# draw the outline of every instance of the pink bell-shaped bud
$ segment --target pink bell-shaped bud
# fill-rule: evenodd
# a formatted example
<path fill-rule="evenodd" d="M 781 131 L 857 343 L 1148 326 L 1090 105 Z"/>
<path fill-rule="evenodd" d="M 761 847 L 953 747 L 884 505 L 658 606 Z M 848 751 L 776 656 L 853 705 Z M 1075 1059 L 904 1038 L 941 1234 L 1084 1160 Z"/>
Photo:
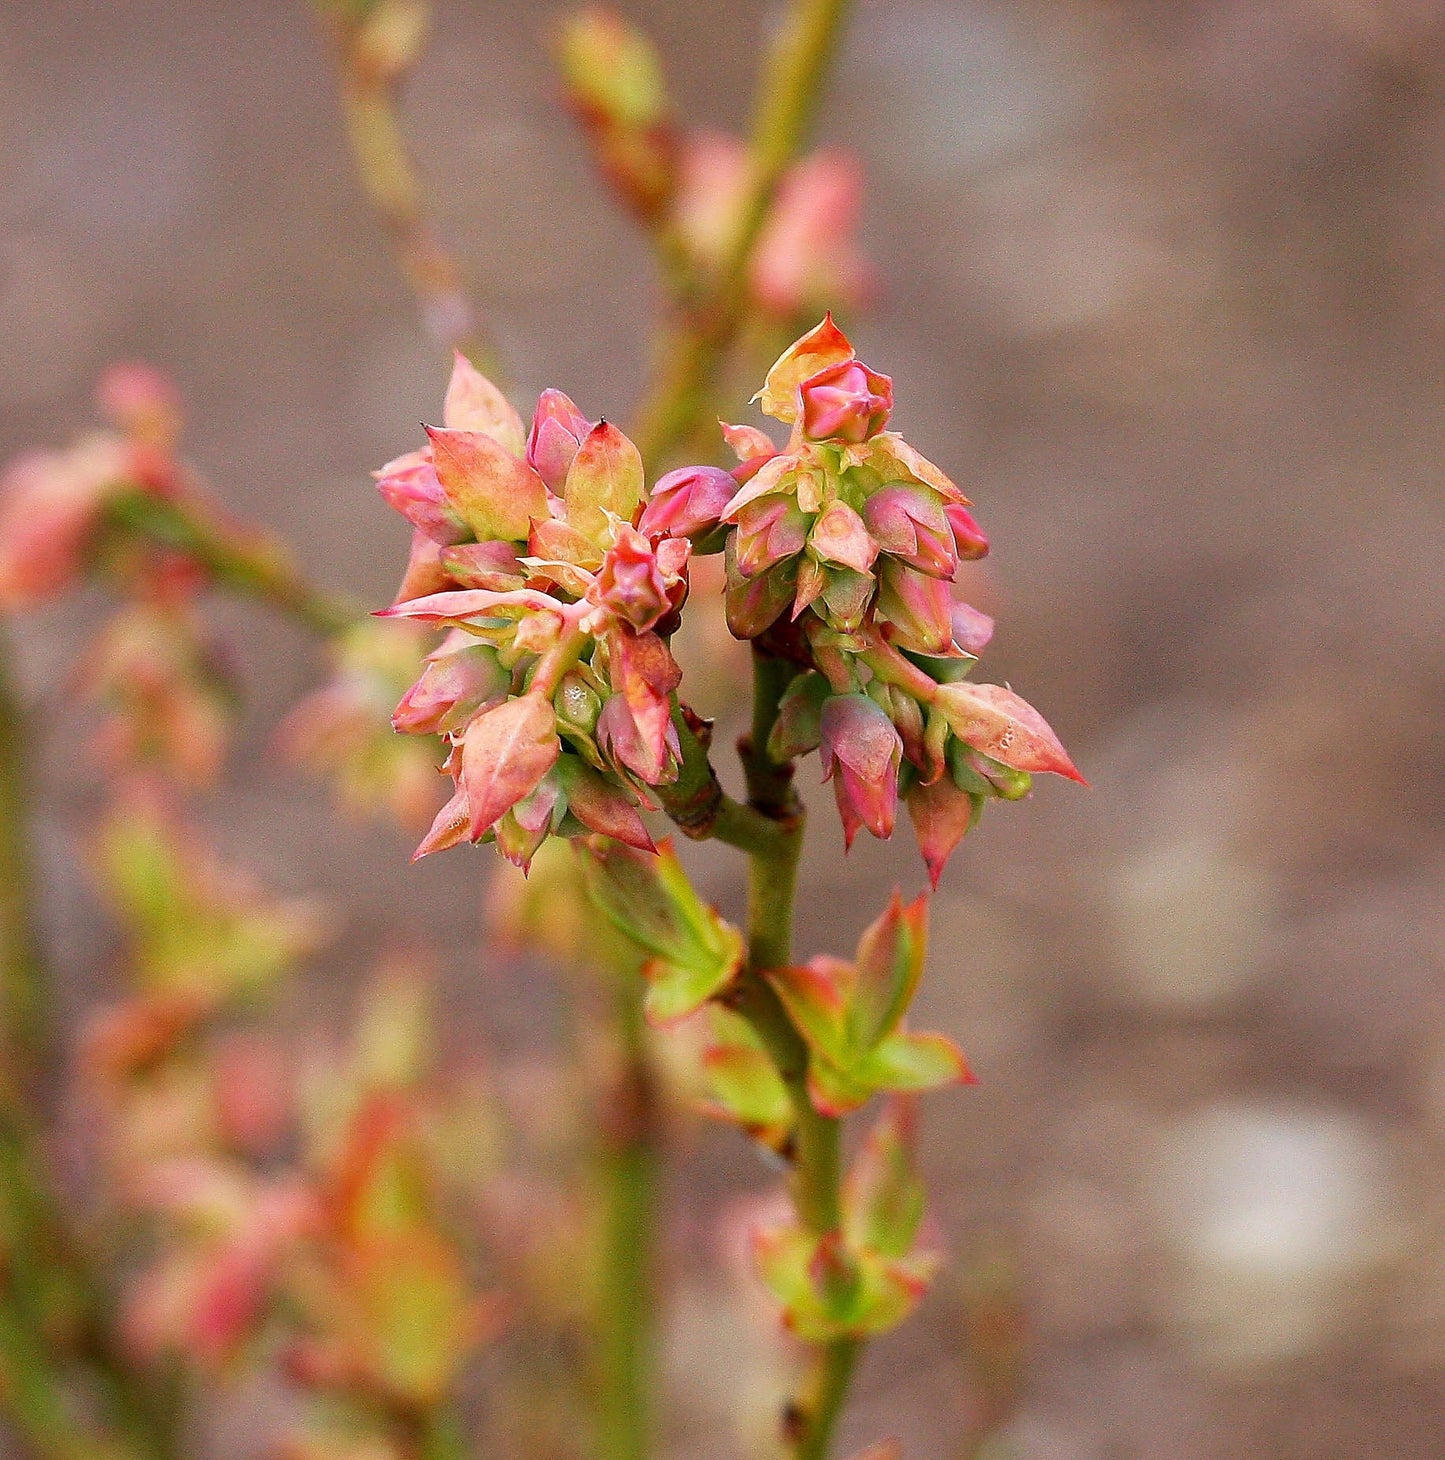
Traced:
<path fill-rule="evenodd" d="M 692 466 L 678 469 L 665 475 L 654 487 L 638 525 L 641 532 L 651 537 L 665 534 L 692 539 L 712 534 L 720 525 L 723 512 L 737 490 L 738 481 L 728 472 L 712 466 Z"/>
<path fill-rule="evenodd" d="M 958 558 L 969 562 L 986 557 L 990 549 L 989 539 L 967 506 L 957 503 L 949 503 L 944 509 L 952 534 Z"/>
<path fill-rule="evenodd" d="M 860 825 L 876 837 L 886 839 L 892 834 L 897 798 L 898 775 L 902 754 L 902 740 L 887 714 L 865 694 L 851 694 L 831 697 L 822 708 L 820 751 L 826 780 L 832 780 L 847 843 L 850 847 Z"/>
<path fill-rule="evenodd" d="M 857 360 L 848 360 L 820 371 L 801 384 L 803 435 L 814 440 L 829 439 L 860 443 L 870 439 L 886 426 L 893 407 L 893 391 L 891 378 L 872 371 Z"/>
<path fill-rule="evenodd" d="M 952 529 L 945 508 L 937 493 L 924 486 L 898 483 L 886 486 L 872 494 L 863 504 L 862 518 L 881 551 L 933 577 L 951 580 L 958 568 Z"/>
<path fill-rule="evenodd" d="M 568 396 L 559 390 L 546 389 L 539 398 L 526 445 L 526 460 L 554 494 L 561 494 L 569 470 L 581 443 L 592 429 L 592 423 L 580 411 Z"/>

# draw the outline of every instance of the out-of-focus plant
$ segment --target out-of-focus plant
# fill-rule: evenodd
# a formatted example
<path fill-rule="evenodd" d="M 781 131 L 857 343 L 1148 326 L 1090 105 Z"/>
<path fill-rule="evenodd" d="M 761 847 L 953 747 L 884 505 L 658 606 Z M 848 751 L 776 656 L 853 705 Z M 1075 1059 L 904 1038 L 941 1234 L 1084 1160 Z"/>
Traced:
<path fill-rule="evenodd" d="M 1038 773 L 1081 779 L 1048 723 L 1010 688 L 971 678 L 993 622 L 954 594 L 959 565 L 989 550 L 967 497 L 893 428 L 894 382 L 862 362 L 830 313 L 861 306 L 874 276 L 855 243 L 862 173 L 846 152 L 801 150 L 848 9 L 843 0 L 794 0 L 773 36 L 746 140 L 685 128 L 648 39 L 616 14 L 588 9 L 557 32 L 565 94 L 605 180 L 653 241 L 667 299 L 653 380 L 631 435 L 548 389 L 526 421 L 485 373 L 478 315 L 430 220 L 397 113 L 400 85 L 421 55 L 428 15 L 423 0 L 315 0 L 335 43 L 346 120 L 362 180 L 453 368 L 436 427 L 376 473 L 380 493 L 413 527 L 396 600 L 375 614 L 314 584 L 272 537 L 229 519 L 177 450 L 181 415 L 171 386 L 146 366 L 113 369 L 99 392 L 108 429 L 13 462 L 0 483 L 0 606 L 15 611 L 89 581 L 109 585 L 122 604 L 82 657 L 74 690 L 93 715 L 111 809 L 96 818 L 92 864 L 123 935 L 124 998 L 87 1019 L 76 1062 L 93 1172 L 79 1202 L 51 1168 L 49 987 L 25 832 L 25 721 L 0 682 L 0 916 L 5 1063 L 0 1088 L 0 1407 L 27 1448 L 47 1460 L 164 1460 L 191 1452 L 189 1417 L 212 1385 L 269 1372 L 291 1405 L 271 1452 L 283 1460 L 446 1460 L 486 1449 L 632 1460 L 654 1453 L 659 1164 L 683 1106 L 735 1127 L 787 1167 L 786 1196 L 748 1237 L 756 1274 L 803 1357 L 766 1442 L 796 1460 L 826 1457 L 862 1345 L 909 1315 L 943 1260 L 915 1156 L 919 1094 L 973 1078 L 951 1040 L 907 1025 L 926 962 L 927 898 L 891 897 L 851 954 L 794 955 L 791 925 L 805 818 L 794 771 L 815 751 L 845 833 L 891 837 L 903 803 L 933 884 L 988 802 L 1027 796 Z M 341 1053 L 301 1061 L 269 1015 L 329 924 L 310 901 L 272 895 L 216 857 L 181 804 L 222 772 L 239 685 L 204 612 L 212 593 L 234 593 L 286 615 L 322 638 L 332 674 L 287 717 L 277 742 L 291 758 L 332 777 L 349 808 L 426 828 L 415 856 L 486 841 L 525 874 L 494 898 L 495 932 L 570 968 L 563 1054 L 465 1079 L 440 1064 L 422 976 L 394 960 L 373 980 Z M 738 744 L 745 796 L 726 794 L 714 766 L 713 726 L 689 702 L 741 655 L 752 660 L 751 727 Z M 748 915 L 735 927 L 697 892 L 663 822 L 689 840 L 716 839 L 745 857 Z M 714 406 L 754 372 L 765 377 L 755 401 L 773 424 L 712 425 Z M 867 1133 L 848 1158 L 843 1122 L 877 1100 Z M 857 1458 L 897 1460 L 892 1441 Z"/>

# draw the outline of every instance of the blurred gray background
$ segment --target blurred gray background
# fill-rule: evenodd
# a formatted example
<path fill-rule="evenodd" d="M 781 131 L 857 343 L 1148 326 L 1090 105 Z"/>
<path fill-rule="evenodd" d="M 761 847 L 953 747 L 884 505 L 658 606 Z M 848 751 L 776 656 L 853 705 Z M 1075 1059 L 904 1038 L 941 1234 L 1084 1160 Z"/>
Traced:
<path fill-rule="evenodd" d="M 992 810 L 947 872 L 916 1023 L 955 1035 L 984 1083 L 928 1103 L 926 1156 L 956 1275 L 869 1358 L 846 1433 L 856 1443 L 899 1432 L 911 1460 L 961 1457 L 979 1400 L 961 1349 L 968 1275 L 1010 1269 L 1028 1308 L 1029 1381 L 998 1452 L 1029 1460 L 1411 1459 L 1445 1454 L 1445 920 L 1440 901 L 1445 604 L 1440 475 L 1445 463 L 1445 22 L 1435 0 L 863 0 L 819 135 L 858 149 L 870 177 L 863 240 L 884 281 L 875 309 L 849 326 L 869 363 L 895 376 L 901 429 L 969 489 L 996 546 L 977 593 L 1002 624 L 984 667 L 1042 707 L 1094 783 Z M 317 578 L 384 603 L 397 580 L 407 534 L 367 479 L 436 415 L 446 375 L 351 178 L 325 45 L 300 0 L 11 0 L 0 22 L 0 449 L 69 436 L 106 361 L 141 355 L 174 374 L 189 407 L 188 449 L 230 505 L 288 535 Z M 557 101 L 545 45 L 550 6 L 438 0 L 436 39 L 407 96 L 410 136 L 522 397 L 555 383 L 595 414 L 625 419 L 641 383 L 655 288 L 646 246 L 604 199 Z M 253 707 L 233 786 L 207 805 L 214 836 L 277 886 L 335 897 L 351 920 L 310 988 L 319 1021 L 398 917 L 440 943 L 455 1048 L 546 1042 L 547 1005 L 536 980 L 478 951 L 477 918 L 491 853 L 459 851 L 409 869 L 401 833 L 342 822 L 320 788 L 274 763 L 265 729 L 319 668 L 302 638 L 249 610 L 224 608 L 249 673 Z M 718 1134 L 693 1150 L 681 1186 L 669 1334 L 676 1457 L 733 1454 L 727 1411 L 745 1382 L 708 1232 L 718 1200 L 770 1181 L 739 1141 Z M 624 8 L 657 37 L 689 121 L 740 128 L 767 7 L 635 0 Z M 77 866 L 77 838 L 98 792 L 64 715 L 46 752 L 47 917 L 75 1008 L 106 975 L 107 936 Z M 803 946 L 844 953 L 891 883 L 923 885 L 911 839 L 842 848 L 815 764 L 802 774 L 816 803 Z M 64 675 L 100 604 L 83 600 L 29 617 L 19 629 L 30 695 L 64 708 Z M 712 895 L 735 908 L 740 890 L 727 858 L 696 859 Z"/>

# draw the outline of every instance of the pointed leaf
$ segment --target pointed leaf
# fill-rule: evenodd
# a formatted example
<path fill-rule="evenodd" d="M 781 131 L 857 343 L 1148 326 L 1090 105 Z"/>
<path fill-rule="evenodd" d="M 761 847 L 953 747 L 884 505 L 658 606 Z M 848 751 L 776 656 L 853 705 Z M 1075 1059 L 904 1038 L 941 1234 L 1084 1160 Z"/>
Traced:
<path fill-rule="evenodd" d="M 604 420 L 594 426 L 580 446 L 567 475 L 564 492 L 567 518 L 571 525 L 590 538 L 600 540 L 607 529 L 607 513 L 630 523 L 644 498 L 645 483 L 642 459 L 636 445 L 617 428 Z"/>
<path fill-rule="evenodd" d="M 960 841 L 977 822 L 982 810 L 984 799 L 982 795 L 962 790 L 946 775 L 930 785 L 919 782 L 906 794 L 906 803 L 920 849 L 927 866 L 932 886 L 936 889 L 947 861 Z"/>
<path fill-rule="evenodd" d="M 655 852 L 655 846 L 636 807 L 621 788 L 614 785 L 575 755 L 564 755 L 558 761 L 557 772 L 566 796 L 568 809 L 590 831 L 610 837 L 645 852 Z"/>
<path fill-rule="evenodd" d="M 444 400 L 443 419 L 446 428 L 459 431 L 479 433 L 489 436 L 515 457 L 521 457 L 525 446 L 525 436 L 520 415 L 497 387 L 477 370 L 461 351 L 455 351 L 453 369 Z"/>
<path fill-rule="evenodd" d="M 896 889 L 886 911 L 861 934 L 856 957 L 857 978 L 849 1002 L 849 1023 L 852 1047 L 859 1050 L 871 1049 L 899 1024 L 911 1001 L 921 977 L 926 954 L 927 908 L 926 897 L 921 896 L 905 908 Z"/>
<path fill-rule="evenodd" d="M 782 1000 L 791 1019 L 811 1048 L 840 1064 L 848 1064 L 850 1053 L 847 1046 L 847 997 L 853 974 L 852 968 L 838 960 L 818 957 L 808 965 L 768 971 L 766 976 Z"/>
<path fill-rule="evenodd" d="M 470 838 L 475 840 L 515 804 L 534 789 L 555 763 L 560 752 L 555 714 L 549 701 L 539 695 L 526 695 L 479 715 L 468 727 L 461 743 L 461 786 L 467 796 Z"/>
<path fill-rule="evenodd" d="M 977 1083 L 964 1057 L 953 1042 L 941 1034 L 897 1031 L 877 1047 L 859 1068 L 859 1077 L 878 1091 L 921 1092 L 957 1083 Z"/>
<path fill-rule="evenodd" d="M 829 312 L 819 325 L 789 346 L 769 370 L 763 388 L 755 398 L 765 413 L 785 423 L 795 422 L 798 414 L 798 389 L 802 382 L 824 369 L 854 359 L 854 351 L 846 336 L 837 327 Z"/>
<path fill-rule="evenodd" d="M 917 1110 L 913 1098 L 898 1096 L 889 1101 L 850 1167 L 844 1190 L 844 1223 L 850 1242 L 886 1257 L 902 1258 L 910 1251 L 924 1215 L 925 1192 L 915 1164 Z"/>
<path fill-rule="evenodd" d="M 427 427 L 437 474 L 449 505 L 461 516 L 479 540 L 528 541 L 533 519 L 548 515 L 545 485 L 533 470 L 490 436 L 479 432 Z"/>

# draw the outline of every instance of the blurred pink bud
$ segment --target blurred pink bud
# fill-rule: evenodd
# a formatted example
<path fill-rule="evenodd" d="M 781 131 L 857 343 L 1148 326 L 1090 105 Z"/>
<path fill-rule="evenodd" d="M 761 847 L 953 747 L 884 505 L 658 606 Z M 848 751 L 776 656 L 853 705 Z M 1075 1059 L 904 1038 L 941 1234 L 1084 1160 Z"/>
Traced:
<path fill-rule="evenodd" d="M 951 529 L 958 557 L 962 560 L 971 561 L 981 559 L 988 554 L 990 547 L 988 538 L 967 506 L 959 503 L 949 503 L 944 510 Z"/>
<path fill-rule="evenodd" d="M 885 559 L 880 568 L 877 615 L 888 624 L 890 639 L 902 648 L 929 655 L 948 654 L 953 634 L 952 603 L 947 582 L 897 562 Z"/>
<path fill-rule="evenodd" d="M 678 469 L 667 474 L 656 483 L 638 525 L 640 531 L 652 538 L 664 533 L 689 539 L 711 533 L 719 527 L 724 510 L 736 492 L 738 484 L 734 476 L 720 468 L 708 466 L 692 466 Z"/>
<path fill-rule="evenodd" d="M 926 487 L 907 484 L 891 484 L 873 493 L 863 504 L 862 517 L 873 537 L 883 552 L 931 576 L 951 580 L 958 568 L 948 511 L 935 492 Z"/>
<path fill-rule="evenodd" d="M 793 495 L 770 494 L 747 504 L 738 512 L 735 545 L 737 570 L 745 578 L 755 577 L 774 565 L 801 552 L 807 540 L 810 518 L 800 509 Z"/>
<path fill-rule="evenodd" d="M 846 845 L 850 847 L 860 825 L 866 827 L 874 837 L 887 839 L 893 831 L 902 740 L 889 718 L 874 701 L 861 693 L 831 697 L 823 706 L 821 717 L 821 754 L 825 780 L 833 779 L 835 795 L 843 823 Z"/>
<path fill-rule="evenodd" d="M 392 725 L 398 732 L 415 734 L 444 733 L 459 730 L 479 711 L 508 697 L 511 675 L 499 665 L 495 649 L 479 643 L 462 630 L 452 630 L 439 648 L 427 655 L 425 670 L 400 701 L 392 717 Z"/>
<path fill-rule="evenodd" d="M 863 198 L 863 172 L 855 155 L 841 150 L 817 151 L 799 160 L 785 173 L 768 221 L 759 240 L 750 275 L 753 292 L 764 308 L 789 316 L 827 304 L 856 308 L 864 302 L 871 285 L 870 270 L 856 247 L 856 235 Z"/>
<path fill-rule="evenodd" d="M 124 444 L 112 437 L 95 437 L 66 452 L 33 451 L 12 460 L 0 478 L 0 608 L 12 608 L 34 603 L 63 590 L 78 577 L 87 548 L 108 496 L 126 483 L 129 463 Z"/>
<path fill-rule="evenodd" d="M 857 360 L 848 360 L 822 370 L 800 384 L 803 434 L 813 440 L 832 439 L 860 443 L 870 439 L 885 427 L 893 409 L 893 391 L 891 378 L 872 371 Z"/>
<path fill-rule="evenodd" d="M 285 1132 L 290 1116 L 293 1091 L 290 1067 L 278 1045 L 255 1035 L 237 1034 L 229 1035 L 215 1050 L 212 1068 L 218 1122 L 222 1136 L 229 1144 L 249 1152 L 262 1152 L 277 1143 Z"/>
<path fill-rule="evenodd" d="M 178 394 L 168 378 L 150 365 L 138 361 L 117 363 L 108 368 L 99 381 L 96 398 L 102 414 L 118 429 L 130 437 L 166 452 L 173 446 L 180 432 L 181 412 Z"/>
<path fill-rule="evenodd" d="M 568 396 L 559 390 L 546 389 L 539 398 L 526 445 L 526 460 L 554 494 L 562 494 L 568 472 L 580 446 L 592 429 L 593 423 L 584 416 Z"/>
<path fill-rule="evenodd" d="M 991 640 L 994 632 L 995 623 L 992 617 L 964 602 L 954 601 L 951 611 L 951 620 L 954 645 L 963 652 L 975 656 L 981 654 Z"/>

